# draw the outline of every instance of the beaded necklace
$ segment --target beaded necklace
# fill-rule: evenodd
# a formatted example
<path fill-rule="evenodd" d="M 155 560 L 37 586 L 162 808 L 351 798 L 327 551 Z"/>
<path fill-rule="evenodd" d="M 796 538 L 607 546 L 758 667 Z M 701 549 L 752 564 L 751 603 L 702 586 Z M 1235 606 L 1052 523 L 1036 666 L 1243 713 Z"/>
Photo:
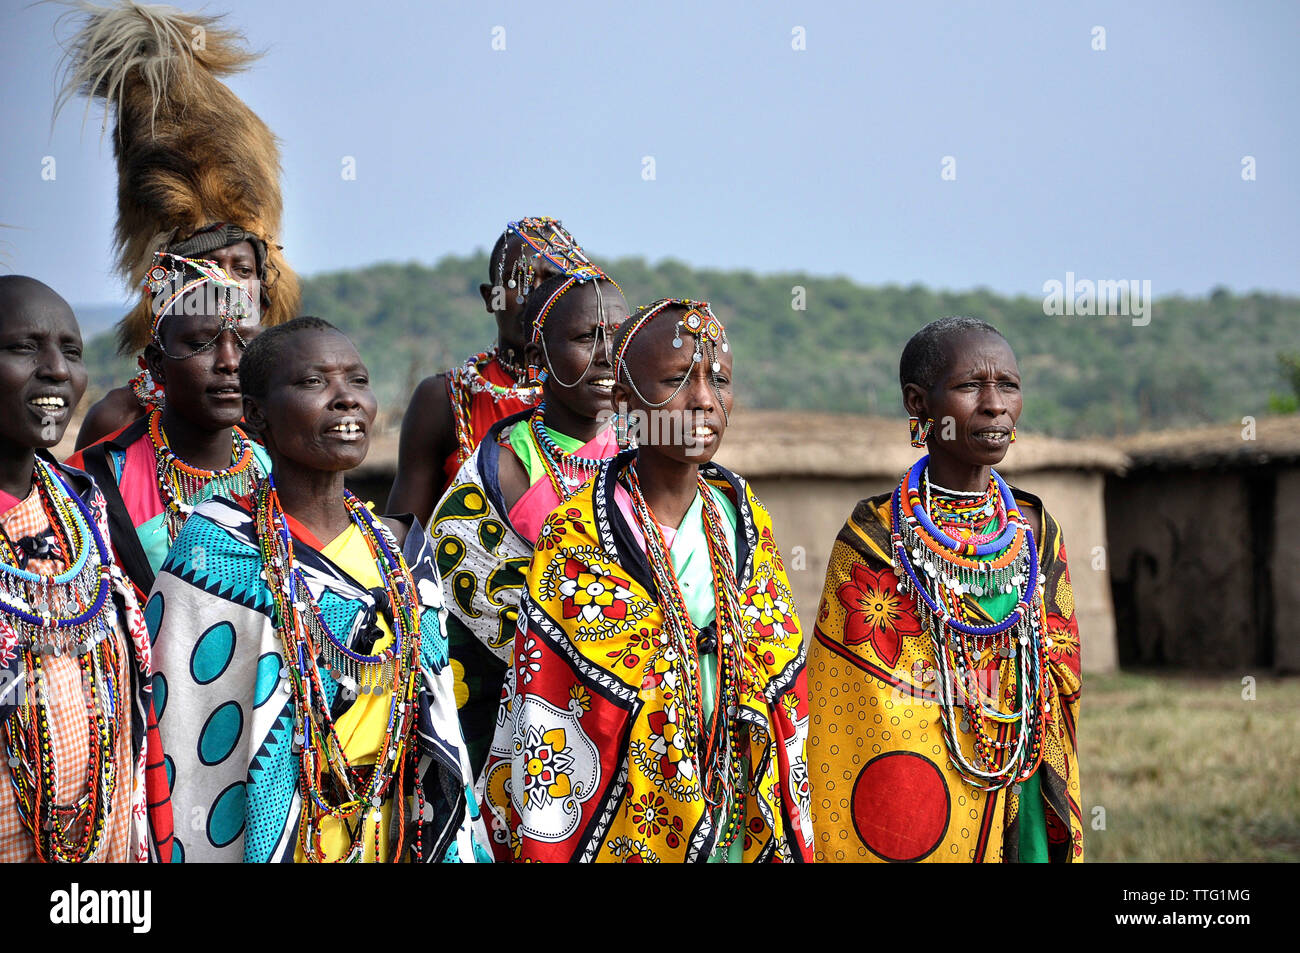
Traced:
<path fill-rule="evenodd" d="M 118 677 L 121 661 L 118 641 L 113 635 L 115 614 L 110 598 L 112 556 L 87 505 L 46 462 L 37 459 L 34 484 L 48 522 L 65 545 L 69 568 L 60 574 L 44 575 L 21 569 L 13 545 L 0 533 L 0 610 L 16 634 L 23 656 L 24 682 L 15 714 L 3 723 L 4 744 L 19 818 L 34 838 L 36 855 L 41 862 L 83 862 L 96 857 L 111 813 L 120 768 L 115 756 L 127 688 Z M 72 805 L 55 804 L 58 775 L 52 744 L 51 709 L 55 699 L 43 666 L 46 656 L 75 656 L 80 670 L 90 753 L 84 771 L 84 794 Z"/>
<path fill-rule="evenodd" d="M 299 847 L 310 862 L 324 862 L 324 820 L 358 821 L 343 862 L 358 862 L 364 858 L 366 820 L 373 822 L 375 858 L 380 857 L 381 807 L 386 797 L 393 796 L 396 815 L 389 859 L 397 863 L 406 840 L 406 812 L 402 797 L 409 780 L 415 778 L 420 755 L 417 739 L 421 633 L 416 587 L 391 531 L 347 490 L 343 499 L 352 522 L 360 529 L 384 582 L 394 621 L 394 642 L 376 656 L 357 653 L 331 630 L 295 561 L 293 539 L 270 474 L 256 487 L 254 521 L 266 580 L 274 602 L 276 628 L 284 650 L 285 666 L 281 671 L 295 699 L 293 752 L 300 760 L 299 783 L 304 813 L 299 828 Z M 347 756 L 331 713 L 331 695 L 325 691 L 323 673 L 345 690 L 367 694 L 389 694 L 389 711 L 376 765 L 354 765 Z M 417 818 L 426 819 L 423 788 L 415 779 Z M 415 858 L 423 858 L 422 830 L 415 823 Z"/>
<path fill-rule="evenodd" d="M 996 483 L 991 477 L 985 491 L 957 491 L 938 486 L 929 480 L 928 468 L 922 479 L 926 487 L 925 508 L 931 514 L 936 525 L 947 533 L 951 530 L 961 532 L 963 542 L 978 544 L 992 541 L 1000 535 L 1006 524 L 1006 510 Z M 979 527 L 991 521 L 996 525 L 986 532 L 979 531 Z"/>
<path fill-rule="evenodd" d="M 539 454 L 551 485 L 561 502 L 568 500 L 580 485 L 593 477 L 606 460 L 602 458 L 589 458 L 562 450 L 546 430 L 544 419 L 546 404 L 544 400 L 529 417 L 530 431 L 539 450 Z"/>
<path fill-rule="evenodd" d="M 489 393 L 496 403 L 510 398 L 526 405 L 532 405 L 541 399 L 541 383 L 515 384 L 505 386 L 496 384 L 484 377 L 480 368 L 494 360 L 518 381 L 520 374 L 500 359 L 498 346 L 470 357 L 464 364 L 448 371 L 448 382 L 458 447 L 458 461 L 462 463 L 471 456 L 476 446 L 471 427 L 471 406 L 474 394 Z"/>
<path fill-rule="evenodd" d="M 928 477 L 928 455 L 920 459 L 904 477 L 891 499 L 891 549 L 900 592 L 914 592 L 918 617 L 930 638 L 937 669 L 941 728 L 955 769 L 975 788 L 993 790 L 1026 780 L 1041 763 L 1044 727 L 1048 710 L 1048 668 L 1043 634 L 1044 620 L 1036 542 L 1003 479 L 993 470 L 990 491 L 951 501 L 936 501 Z M 995 688 L 991 696 L 981 681 L 977 662 L 986 652 L 1015 662 L 1018 696 L 1015 711 L 1003 711 Z M 988 626 L 973 622 L 962 596 L 981 597 L 1016 593 L 1016 603 L 1007 615 Z M 942 521 L 954 512 L 964 515 L 974 530 L 986 522 L 990 528 L 964 539 L 954 538 L 935 525 L 930 510 Z M 974 760 L 967 758 L 961 747 L 958 731 L 974 731 Z"/>
<path fill-rule="evenodd" d="M 225 470 L 209 470 L 195 467 L 178 458 L 170 447 L 161 426 L 162 409 L 156 407 L 149 412 L 148 431 L 157 463 L 157 478 L 164 505 L 169 540 L 173 542 L 187 518 L 194 510 L 196 503 L 215 494 L 233 498 L 249 495 L 253 485 L 262 475 L 251 441 L 239 427 L 232 427 L 232 465 Z M 211 493 L 204 492 L 212 485 Z"/>
<path fill-rule="evenodd" d="M 634 464 L 626 471 L 627 485 L 642 534 L 664 617 L 664 642 L 672 641 L 672 657 L 683 689 L 682 698 L 690 713 L 686 755 L 694 758 L 705 801 L 713 810 L 725 805 L 722 831 L 715 843 L 714 850 L 729 848 L 743 829 L 745 808 L 743 796 L 746 782 L 739 715 L 739 693 L 742 677 L 757 675 L 743 656 L 743 628 L 734 562 L 722 524 L 723 518 L 703 476 L 697 477 L 710 560 L 714 581 L 717 666 L 717 676 L 711 718 L 705 723 L 700 662 L 700 631 L 691 620 L 659 522 L 644 498 Z"/>

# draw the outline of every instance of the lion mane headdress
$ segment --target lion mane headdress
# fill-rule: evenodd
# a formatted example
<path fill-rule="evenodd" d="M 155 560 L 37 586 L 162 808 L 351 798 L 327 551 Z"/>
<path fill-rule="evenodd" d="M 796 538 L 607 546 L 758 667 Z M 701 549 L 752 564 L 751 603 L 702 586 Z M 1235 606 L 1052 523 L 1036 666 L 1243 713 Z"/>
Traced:
<path fill-rule="evenodd" d="M 73 0 L 71 13 L 85 17 L 67 43 L 64 81 L 56 99 L 55 114 L 77 93 L 105 102 L 104 128 L 115 110 L 114 150 L 119 174 L 115 242 L 119 271 L 132 287 L 142 289 L 140 301 L 118 324 L 118 349 L 127 354 L 148 344 L 154 317 L 145 278 L 159 250 L 195 259 L 231 243 L 247 239 L 254 248 L 262 284 L 262 324 L 279 324 L 295 316 L 300 305 L 300 284 L 275 241 L 281 231 L 280 157 L 276 138 L 263 121 L 218 78 L 244 70 L 261 55 L 244 49 L 242 34 L 222 27 L 222 17 L 190 14 L 169 6 L 141 4 L 126 0 L 108 8 Z"/>

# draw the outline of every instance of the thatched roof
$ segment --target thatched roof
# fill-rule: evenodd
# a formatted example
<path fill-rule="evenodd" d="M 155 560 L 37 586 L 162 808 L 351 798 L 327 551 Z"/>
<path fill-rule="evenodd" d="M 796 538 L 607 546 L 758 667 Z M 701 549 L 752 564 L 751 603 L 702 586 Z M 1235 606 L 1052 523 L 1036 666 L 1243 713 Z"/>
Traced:
<path fill-rule="evenodd" d="M 1174 469 L 1195 469 L 1252 466 L 1262 464 L 1300 461 L 1300 415 L 1258 418 L 1253 424 L 1253 436 L 1247 423 L 1144 433 L 1117 440 L 1114 446 L 1131 456 L 1133 468 Z"/>
<path fill-rule="evenodd" d="M 915 461 L 919 452 L 909 445 L 906 419 L 789 411 L 746 411 L 736 414 L 716 459 L 745 477 L 814 477 L 852 479 L 875 477 L 895 478 Z M 1128 462 L 1124 454 L 1099 442 L 1062 440 L 1021 433 L 998 471 L 1020 473 L 1053 469 L 1081 469 L 1108 472 L 1121 472 Z"/>
<path fill-rule="evenodd" d="M 824 413 L 745 410 L 735 415 L 717 457 L 718 462 L 749 478 L 808 477 L 853 479 L 879 477 L 895 478 L 915 461 L 917 453 L 908 442 L 906 420 Z M 1017 473 L 1055 469 L 1082 469 L 1109 472 L 1121 472 L 1128 462 L 1124 454 L 1103 443 L 1061 440 L 1031 435 L 1020 435 L 999 471 Z M 374 437 L 366 463 L 352 475 L 358 478 L 390 477 L 396 467 L 397 435 L 394 431 Z"/>

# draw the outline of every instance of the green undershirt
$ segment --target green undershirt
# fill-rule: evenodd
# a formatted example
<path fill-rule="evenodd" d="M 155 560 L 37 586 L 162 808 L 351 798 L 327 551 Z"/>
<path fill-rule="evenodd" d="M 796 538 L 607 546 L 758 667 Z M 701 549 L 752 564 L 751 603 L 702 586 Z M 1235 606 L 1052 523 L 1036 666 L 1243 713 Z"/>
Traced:
<path fill-rule="evenodd" d="M 526 470 L 530 486 L 546 476 L 546 471 L 541 454 L 531 428 L 525 420 L 512 427 L 507 439 L 510 446 Z M 544 427 L 545 431 L 561 450 L 567 454 L 574 453 L 585 445 L 585 441 L 559 432 L 549 427 Z"/>
<path fill-rule="evenodd" d="M 1036 772 L 1019 785 L 1019 863 L 1048 863 L 1046 824 L 1039 777 Z M 976 598 L 977 604 L 994 620 L 1001 619 L 1014 609 L 1019 597 L 1018 593 L 994 593 L 996 594 Z"/>

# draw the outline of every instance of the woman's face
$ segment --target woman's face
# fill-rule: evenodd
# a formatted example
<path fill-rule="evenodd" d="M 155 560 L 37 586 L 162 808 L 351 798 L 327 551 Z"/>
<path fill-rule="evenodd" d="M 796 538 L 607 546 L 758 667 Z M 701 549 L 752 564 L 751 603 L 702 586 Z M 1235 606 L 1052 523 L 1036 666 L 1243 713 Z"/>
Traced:
<path fill-rule="evenodd" d="M 263 329 L 254 317 L 238 323 L 238 334 L 223 326 L 221 317 L 209 314 L 188 314 L 181 311 L 164 318 L 159 328 L 160 347 L 152 343 L 145 351 L 152 376 L 163 388 L 170 410 L 201 430 L 214 431 L 238 425 L 244 413 L 238 370 L 245 347 Z"/>
<path fill-rule="evenodd" d="M 676 349 L 672 344 L 676 322 L 681 312 L 676 310 L 658 317 L 636 335 L 625 356 L 627 370 L 636 386 L 635 392 L 625 378 L 615 385 L 615 399 L 621 410 L 625 404 L 631 428 L 644 452 L 654 452 L 675 461 L 702 464 L 710 461 L 720 446 L 734 401 L 732 386 L 733 353 L 716 348 L 711 358 L 719 364 L 717 372 L 712 369 L 710 350 L 706 344 L 701 361 L 694 361 L 695 337 L 683 329 L 680 335 L 682 346 Z M 651 407 L 637 396 L 637 390 L 650 404 L 665 400 L 681 386 L 675 397 L 661 407 Z"/>
<path fill-rule="evenodd" d="M 547 367 L 548 374 L 542 388 L 548 404 L 560 403 L 577 417 L 597 419 L 612 406 L 614 373 L 611 362 L 612 332 L 626 319 L 628 311 L 625 299 L 615 286 L 601 281 L 598 297 L 594 282 L 588 282 L 571 289 L 558 300 L 543 327 L 546 348 L 543 356 L 538 345 L 530 344 L 527 353 L 530 361 Z M 602 307 L 606 328 L 601 327 Z"/>
<path fill-rule="evenodd" d="M 252 244 L 245 240 L 214 250 L 199 257 L 214 261 L 232 277 L 239 281 L 248 292 L 254 307 L 260 307 L 261 283 L 257 270 L 256 256 Z"/>
<path fill-rule="evenodd" d="M 350 470 L 364 462 L 378 405 L 370 385 L 368 372 L 353 344 L 340 331 L 300 331 L 285 342 L 271 375 L 264 399 L 247 398 L 246 409 L 251 423 L 262 433 L 273 459 L 282 458 L 307 469 L 331 472 Z"/>
<path fill-rule="evenodd" d="M 913 415 L 934 421 L 927 443 L 931 454 L 943 454 L 960 463 L 976 466 L 994 466 L 1001 462 L 1010 444 L 1010 435 L 1023 409 L 1018 365 L 1009 344 L 998 335 L 974 330 L 949 341 L 946 369 L 928 392 L 915 385 L 908 385 L 904 403 Z"/>
<path fill-rule="evenodd" d="M 31 286 L 6 296 L 0 312 L 0 443 L 23 449 L 54 447 L 60 440 L 87 385 L 87 372 L 82 355 L 82 338 L 76 319 L 67 304 L 54 293 L 32 281 Z"/>

